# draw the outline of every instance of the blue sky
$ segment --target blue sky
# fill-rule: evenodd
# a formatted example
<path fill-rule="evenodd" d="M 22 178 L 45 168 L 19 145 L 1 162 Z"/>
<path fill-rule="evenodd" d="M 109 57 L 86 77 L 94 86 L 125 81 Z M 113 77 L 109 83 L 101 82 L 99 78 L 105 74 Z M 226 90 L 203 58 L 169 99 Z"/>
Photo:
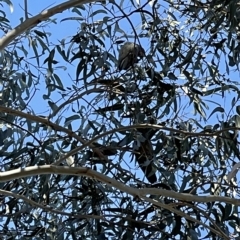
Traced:
<path fill-rule="evenodd" d="M 50 39 L 55 45 L 60 39 L 67 37 L 70 41 L 70 37 L 76 34 L 79 24 L 75 21 L 66 21 L 60 22 L 61 19 L 67 18 L 74 15 L 70 10 L 67 10 L 62 13 L 58 14 L 52 17 L 57 19 L 57 24 L 52 24 L 44 30 L 52 34 L 52 36 Z M 9 7 L 5 4 L 5 11 L 8 17 L 11 22 L 11 26 L 16 27 L 20 22 L 20 18 L 24 16 L 24 12 L 23 7 L 24 0 L 14 0 L 14 10 L 11 14 Z M 46 0 L 36 1 L 32 1 L 28 0 L 28 6 L 29 16 L 38 14 L 41 11 L 48 8 L 60 3 L 59 1 L 52 1 Z M 75 76 L 77 61 L 75 61 L 72 66 L 64 64 L 63 62 L 63 66 L 68 67 L 67 70 L 59 70 L 59 75 L 63 82 L 65 87 L 72 85 L 72 80 Z M 43 83 L 36 96 L 33 100 L 31 105 L 37 114 L 48 115 L 49 112 L 45 112 L 46 108 L 46 105 L 39 104 L 39 99 L 42 99 L 42 94 L 46 91 L 44 79 L 42 79 L 42 83 Z M 226 109 L 230 109 L 231 100 L 233 96 L 229 94 L 228 96 L 227 93 L 223 99 L 222 96 L 217 97 L 215 96 L 213 97 L 209 96 L 208 99 L 217 102 Z M 231 72 L 232 80 L 238 81 L 239 77 L 239 72 Z M 216 123 L 216 115 L 210 118 L 209 124 L 213 124 Z M 130 25 L 125 26 L 125 22 L 120 24 L 126 30 Z M 217 107 L 209 103 L 210 108 L 208 114 L 214 109 L 210 107 Z M 188 97 L 183 97 L 182 101 L 188 101 Z M 224 70 L 225 66 L 222 62 L 221 68 Z M 28 59 L 34 55 L 30 49 L 31 54 Z M 135 21 L 135 16 L 130 17 Z M 96 18 L 100 17 L 102 15 L 98 15 Z M 141 169 L 138 174 L 141 175 Z M 221 114 L 219 114 L 220 119 L 221 121 Z M 137 24 L 137 18 L 136 21 Z M 189 108 L 192 109 L 192 107 Z"/>
<path fill-rule="evenodd" d="M 50 50 L 54 47 L 54 44 L 58 43 L 61 39 L 65 38 L 69 41 L 73 35 L 75 35 L 79 27 L 79 23 L 76 21 L 70 21 L 70 20 L 61 22 L 61 20 L 67 18 L 71 16 L 77 16 L 69 10 L 67 10 L 62 13 L 56 15 L 52 18 L 56 18 L 57 24 L 51 24 L 44 29 L 47 33 L 51 34 L 50 40 L 53 44 L 52 48 L 50 46 Z M 11 22 L 11 26 L 15 27 L 20 23 L 20 19 L 24 16 L 24 0 L 14 0 L 14 6 L 12 14 L 9 8 L 6 4 L 5 7 L 5 11 L 8 17 Z M 61 78 L 61 79 L 65 87 L 71 87 L 73 82 L 72 81 L 75 77 L 76 68 L 78 61 L 73 62 L 73 65 L 67 64 L 60 60 L 60 66 L 63 62 L 63 67 L 67 67 L 67 70 L 59 69 L 57 73 Z M 209 101 L 209 110 L 207 112 L 208 116 L 217 105 L 212 104 L 210 101 L 214 101 L 218 104 L 225 109 L 230 109 L 233 96 L 226 93 L 224 97 L 220 95 L 217 98 L 215 94 L 214 97 L 210 96 L 202 98 L 205 100 L 208 99 Z M 28 1 L 28 11 L 30 17 L 37 14 L 41 11 L 60 3 L 55 1 L 41 0 L 43 1 Z M 42 79 L 42 84 L 33 100 L 31 105 L 37 114 L 48 115 L 49 111 L 46 112 L 46 104 L 39 104 L 43 94 L 47 91 L 46 90 L 44 79 Z M 127 33 L 131 33 L 131 29 L 129 23 L 126 21 L 124 21 L 119 24 L 125 30 L 130 29 Z M 231 72 L 231 80 L 238 81 L 239 77 L 239 72 Z M 140 19 L 136 19 L 137 14 L 131 16 L 131 21 L 132 19 L 135 27 Z M 213 124 L 216 123 L 216 114 L 209 119 L 209 124 Z M 29 62 L 31 59 L 34 55 L 31 49 L 29 49 L 30 52 L 29 57 Z M 190 106 L 188 111 L 190 116 L 191 116 L 193 108 L 194 107 Z M 183 96 L 182 101 L 187 103 L 188 97 Z M 224 60 L 220 66 L 221 69 L 225 69 Z M 95 21 L 97 19 L 101 19 L 101 13 L 95 17 Z M 219 119 L 222 120 L 222 114 L 218 114 Z M 130 9 L 126 2 L 126 9 Z M 46 57 L 46 54 L 42 59 L 43 61 Z M 26 41 L 25 47 L 29 43 Z M 81 104 L 85 105 L 84 100 Z M 36 59 L 33 59 L 34 64 Z M 148 48 L 147 44 L 145 48 Z M 223 117 L 225 120 L 226 116 Z"/>
<path fill-rule="evenodd" d="M 79 27 L 79 24 L 75 21 L 67 21 L 59 22 L 63 19 L 69 17 L 71 10 L 67 10 L 63 12 L 52 17 L 52 19 L 56 19 L 57 24 L 52 23 L 48 25 L 44 30 L 48 34 L 49 38 L 49 45 L 49 49 L 52 50 L 56 43 L 57 45 L 61 39 L 66 38 L 66 41 L 70 41 L 71 37 L 76 34 Z M 77 64 L 76 62 L 71 65 L 63 62 L 65 61 L 59 60 L 56 56 L 56 58 L 61 63 L 57 65 L 62 67 L 56 72 L 62 80 L 64 87 L 72 87 L 72 79 L 75 79 L 76 66 Z M 21 23 L 21 18 L 25 19 L 24 18 L 24 12 L 23 7 L 24 0 L 17 0 L 12 2 L 14 2 L 13 13 L 10 12 L 10 9 L 6 4 L 4 9 L 12 27 L 15 27 Z M 28 6 L 29 18 L 39 13 L 43 10 L 47 9 L 56 5 L 64 1 L 59 2 L 53 1 L 43 0 L 41 1 L 28 1 Z M 33 99 L 31 106 L 34 108 L 34 104 L 36 106 L 35 110 L 36 114 L 47 115 L 50 113 L 45 111 L 46 109 L 46 105 L 39 104 L 39 100 L 46 91 L 44 76 L 41 80 L 42 83 L 38 91 Z M 24 39 L 23 44 L 24 46 L 29 53 L 27 57 L 27 62 L 33 62 L 36 66 L 36 61 L 34 53 L 31 48 L 28 47 L 29 42 Z M 47 65 L 42 65 L 43 62 L 48 55 L 46 51 L 45 54 L 40 60 L 40 66 L 47 67 Z M 43 28 L 39 25 L 33 29 L 36 29 L 42 32 Z M 41 54 L 41 46 L 39 44 L 38 50 Z M 36 69 L 33 68 L 32 71 L 36 73 Z M 20 51 L 20 56 L 23 56 Z M 71 17 L 73 14 L 71 12 Z"/>
<path fill-rule="evenodd" d="M 51 24 L 45 28 L 45 31 L 52 35 L 49 40 L 56 44 L 60 40 L 64 38 L 70 39 L 76 32 L 78 30 L 79 26 L 78 22 L 74 21 L 64 21 L 60 23 L 61 19 L 67 18 L 74 15 L 69 9 L 59 14 L 56 14 L 53 18 L 57 18 L 57 24 Z M 8 17 L 11 22 L 11 26 L 14 27 L 20 23 L 20 18 L 24 16 L 24 12 L 23 7 L 24 0 L 15 0 L 14 3 L 13 13 L 10 13 L 9 7 L 5 4 L 5 11 Z M 41 1 L 28 1 L 28 8 L 29 16 L 38 14 L 39 12 L 62 2 L 58 1 L 53 1 L 43 0 Z M 71 82 L 68 75 L 70 73 L 73 79 L 75 78 L 75 74 L 77 62 L 75 61 L 73 64 L 72 69 L 68 69 L 72 67 L 68 65 L 68 68 L 65 72 L 64 70 L 60 71 L 61 76 L 65 86 L 71 86 Z M 227 108 L 231 100 L 231 96 L 227 96 L 224 101 L 221 97 L 221 103 Z M 238 81 L 239 77 L 239 72 L 231 72 L 231 76 L 232 80 Z M 130 29 L 129 22 L 125 22 L 121 21 L 119 26 L 123 27 L 125 31 L 127 27 Z M 138 14 L 131 16 L 135 27 L 137 24 L 139 19 L 135 18 Z M 220 68 L 225 69 L 224 61 L 220 67 Z M 96 16 L 96 19 L 102 19 L 100 14 Z M 211 100 L 211 97 L 208 99 Z"/>
<path fill-rule="evenodd" d="M 56 18 L 57 24 L 51 24 L 47 26 L 44 30 L 50 34 L 51 34 L 50 40 L 53 44 L 52 48 L 50 46 L 50 50 L 54 47 L 54 45 L 64 38 L 66 38 L 68 42 L 74 34 L 75 35 L 79 27 L 79 23 L 73 20 L 63 21 L 61 22 L 62 19 L 68 18 L 71 16 L 77 16 L 69 10 L 67 10 L 59 14 L 57 14 L 52 18 Z M 41 80 L 42 84 L 38 87 L 39 89 L 32 101 L 31 105 L 34 110 L 36 114 L 48 115 L 50 111 L 46 111 L 47 103 L 42 101 L 42 96 L 46 91 L 46 85 L 43 77 Z M 60 69 L 57 72 L 63 83 L 65 87 L 71 87 L 73 83 L 72 81 L 75 77 L 76 67 L 79 61 L 74 61 L 72 65 L 68 64 L 68 65 L 61 60 L 59 60 L 60 64 L 67 68 L 66 70 Z M 24 16 L 24 12 L 23 7 L 24 0 L 15 0 L 14 5 L 13 11 L 11 14 L 9 7 L 5 4 L 5 11 L 11 22 L 11 26 L 15 27 L 20 23 L 20 19 Z M 46 9 L 62 2 L 49 1 L 47 0 L 43 0 L 41 1 L 28 1 L 28 7 L 29 17 L 33 16 Z M 214 97 L 210 96 L 202 98 L 205 100 L 208 99 L 209 110 L 206 110 L 208 116 L 216 106 L 209 101 L 214 101 L 222 107 L 226 109 L 230 109 L 231 103 L 233 96 L 229 94 L 226 94 L 223 99 L 220 94 L 217 98 L 215 94 Z M 127 21 L 121 21 L 120 25 L 124 30 L 130 34 L 132 32 L 130 27 L 131 27 Z M 134 26 L 137 26 L 139 19 L 135 17 L 139 15 L 132 14 L 131 19 L 133 22 Z M 232 80 L 238 80 L 239 76 L 239 72 L 231 72 Z M 216 124 L 216 114 L 209 119 L 208 124 Z M 182 96 L 181 100 L 187 104 L 189 99 L 188 97 Z M 191 105 L 188 109 L 189 116 L 194 118 L 194 116 L 191 116 L 193 108 Z M 29 62 L 34 55 L 31 49 L 29 49 L 30 53 L 28 57 L 29 57 Z M 97 19 L 101 19 L 101 13 L 95 17 L 95 21 Z M 220 67 L 221 69 L 225 69 L 224 61 Z M 218 114 L 219 119 L 222 120 L 222 114 Z M 54 99 L 54 93 L 53 96 L 53 101 L 59 98 L 59 95 Z M 126 2 L 126 9 L 130 10 L 128 5 Z M 81 102 L 84 106 L 87 103 L 83 101 Z M 146 42 L 146 49 L 149 47 Z M 46 54 L 42 60 L 42 61 L 46 58 Z M 26 41 L 25 46 L 29 43 Z M 127 31 L 128 27 L 131 30 Z M 34 64 L 36 59 L 33 59 Z M 38 30 L 38 27 L 34 28 Z M 90 98 L 85 100 L 91 100 Z"/>

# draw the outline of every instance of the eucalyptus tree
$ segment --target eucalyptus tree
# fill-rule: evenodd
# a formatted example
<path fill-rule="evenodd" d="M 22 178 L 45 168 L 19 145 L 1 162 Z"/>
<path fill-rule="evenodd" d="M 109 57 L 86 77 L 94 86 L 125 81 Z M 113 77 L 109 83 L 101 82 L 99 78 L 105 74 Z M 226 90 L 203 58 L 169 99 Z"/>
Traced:
<path fill-rule="evenodd" d="M 0 40 L 1 55 L 0 60 L 1 73 L 0 82 L 0 148 L 1 170 L 0 177 L 1 211 L 0 234 L 2 239 L 194 239 L 239 239 L 239 193 L 237 167 L 240 156 L 238 132 L 240 127 L 239 82 L 240 27 L 239 22 L 240 0 L 186 1 L 112 1 L 70 0 L 43 10 L 45 6 L 35 16 L 29 12 L 28 0 L 22 2 L 23 13 L 17 26 L 11 26 L 11 15 L 4 10 L 8 7 L 12 11 L 19 7 L 16 3 L 2 0 L 0 13 L 2 36 Z"/>

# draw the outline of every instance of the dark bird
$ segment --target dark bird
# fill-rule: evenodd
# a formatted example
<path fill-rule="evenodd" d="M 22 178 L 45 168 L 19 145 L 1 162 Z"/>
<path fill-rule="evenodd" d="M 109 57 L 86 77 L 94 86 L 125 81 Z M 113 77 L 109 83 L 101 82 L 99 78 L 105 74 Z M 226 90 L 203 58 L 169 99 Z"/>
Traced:
<path fill-rule="evenodd" d="M 135 156 L 136 162 L 137 162 L 144 173 L 149 182 L 152 184 L 156 182 L 157 182 L 156 170 L 152 161 L 147 166 L 146 164 L 149 160 L 151 161 L 152 160 L 154 156 L 153 152 L 153 148 L 151 140 L 154 135 L 158 132 L 158 129 L 148 129 L 140 128 L 136 130 L 142 134 L 142 135 L 145 139 L 140 145 L 136 150 Z M 150 119 L 152 120 L 148 121 L 152 124 L 156 123 L 155 122 L 154 119 Z"/>
<path fill-rule="evenodd" d="M 108 156 L 113 156 L 117 154 L 117 149 L 114 148 L 110 146 L 105 146 L 96 142 L 92 143 L 92 145 L 99 149 L 103 154 L 103 155 Z M 87 153 L 89 154 L 88 157 L 98 157 L 94 152 L 90 151 Z"/>
<path fill-rule="evenodd" d="M 150 140 L 146 139 L 144 142 L 143 141 L 135 154 L 135 158 L 138 163 L 140 167 L 144 173 L 149 182 L 153 184 L 154 183 L 157 181 L 156 173 L 156 170 L 151 162 L 146 166 L 147 160 L 153 158 L 153 152 L 152 145 Z"/>
<path fill-rule="evenodd" d="M 166 92 L 164 91 L 168 92 L 174 89 L 174 86 L 173 85 L 162 82 L 161 80 L 163 80 L 163 79 L 159 72 L 154 71 L 152 68 L 147 68 L 145 69 L 147 74 L 149 78 L 151 78 L 153 82 L 151 83 L 155 86 L 159 86 L 161 89 L 161 91 Z"/>
<path fill-rule="evenodd" d="M 138 63 L 138 57 L 142 59 L 145 55 L 145 50 L 139 45 L 132 42 L 126 42 L 121 48 L 119 52 L 118 64 L 118 68 L 121 72 L 121 70 L 126 70 L 131 67 L 136 63 Z"/>

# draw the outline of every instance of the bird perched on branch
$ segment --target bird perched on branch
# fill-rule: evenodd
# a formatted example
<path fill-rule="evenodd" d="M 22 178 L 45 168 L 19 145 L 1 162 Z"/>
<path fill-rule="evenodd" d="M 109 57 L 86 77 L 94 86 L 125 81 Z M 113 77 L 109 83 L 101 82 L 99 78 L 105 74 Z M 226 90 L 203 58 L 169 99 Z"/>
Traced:
<path fill-rule="evenodd" d="M 118 65 L 118 69 L 121 70 L 126 70 L 130 67 L 131 67 L 136 63 L 138 63 L 138 57 L 142 59 L 145 55 L 145 50 L 139 45 L 135 43 L 131 42 L 126 42 L 121 48 L 119 52 Z"/>

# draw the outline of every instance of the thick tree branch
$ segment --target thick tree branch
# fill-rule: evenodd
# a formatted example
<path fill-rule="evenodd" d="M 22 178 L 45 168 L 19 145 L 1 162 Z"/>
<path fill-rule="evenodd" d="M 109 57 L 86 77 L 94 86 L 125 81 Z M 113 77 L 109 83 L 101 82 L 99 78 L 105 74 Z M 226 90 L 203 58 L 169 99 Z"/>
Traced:
<path fill-rule="evenodd" d="M 1 40 L 0 38 L 0 50 L 3 50 L 8 44 L 27 30 L 34 27 L 41 22 L 58 13 L 60 13 L 70 8 L 75 6 L 93 2 L 97 0 L 69 0 L 65 2 L 42 12 L 35 16 L 31 18 L 26 19 L 23 23 L 20 24 L 12 30 L 7 33 Z"/>
<path fill-rule="evenodd" d="M 83 176 L 95 179 L 110 186 L 114 187 L 135 197 L 145 198 L 149 194 L 153 195 L 157 195 L 166 197 L 170 197 L 181 201 L 198 202 L 203 203 L 218 202 L 222 202 L 232 204 L 236 206 L 240 206 L 240 202 L 239 199 L 235 199 L 227 197 L 215 196 L 216 195 L 206 196 L 200 196 L 189 194 L 183 193 L 179 193 L 174 191 L 162 189 L 151 188 L 147 188 L 139 189 L 130 187 L 116 180 L 98 172 L 88 168 L 84 167 L 73 167 L 61 166 L 45 165 L 43 166 L 37 166 L 27 167 L 21 170 L 21 168 L 0 173 L 0 182 L 4 182 L 25 177 L 28 177 L 36 175 L 57 174 L 68 175 Z"/>
<path fill-rule="evenodd" d="M 221 233 L 214 229 L 201 222 L 182 212 L 172 207 L 171 205 L 165 204 L 147 197 L 145 196 L 150 194 L 174 198 L 178 200 L 185 201 L 203 202 L 207 203 L 216 201 L 221 202 L 232 204 L 236 206 L 240 206 L 238 199 L 233 199 L 228 197 L 212 196 L 198 196 L 190 194 L 180 193 L 168 190 L 161 189 L 147 188 L 139 189 L 130 187 L 114 179 L 97 172 L 91 169 L 82 167 L 74 167 L 58 166 L 47 165 L 43 166 L 39 166 L 27 167 L 24 169 L 18 169 L 4 172 L 0 173 L 0 182 L 3 182 L 15 179 L 32 176 L 40 174 L 60 174 L 67 175 L 84 176 L 95 179 L 110 186 L 120 190 L 131 195 L 135 197 L 139 197 L 146 201 L 155 205 L 156 206 L 166 209 L 183 217 L 198 224 L 202 225 L 209 229 L 216 234 L 224 238 L 224 239 L 228 239 L 225 234 Z"/>

